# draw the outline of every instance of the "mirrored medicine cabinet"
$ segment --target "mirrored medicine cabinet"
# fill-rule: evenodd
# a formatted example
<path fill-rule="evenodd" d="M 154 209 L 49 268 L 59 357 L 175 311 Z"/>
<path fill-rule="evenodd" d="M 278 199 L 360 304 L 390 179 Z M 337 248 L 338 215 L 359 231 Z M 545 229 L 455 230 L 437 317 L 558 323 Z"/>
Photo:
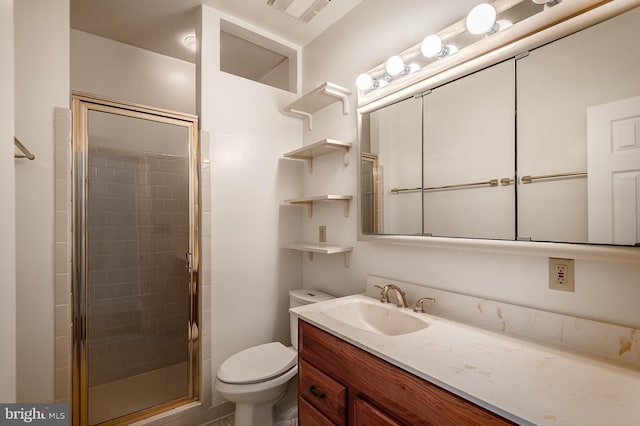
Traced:
<path fill-rule="evenodd" d="M 360 114 L 360 226 L 362 235 L 399 235 L 598 244 L 632 246 L 640 244 L 640 56 L 640 6 L 601 22 L 472 71 L 465 75 L 392 101 Z"/>

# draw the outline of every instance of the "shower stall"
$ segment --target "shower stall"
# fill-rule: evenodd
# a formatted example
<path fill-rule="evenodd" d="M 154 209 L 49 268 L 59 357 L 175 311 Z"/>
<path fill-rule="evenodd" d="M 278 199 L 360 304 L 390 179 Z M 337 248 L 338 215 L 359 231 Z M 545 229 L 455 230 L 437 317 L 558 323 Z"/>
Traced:
<path fill-rule="evenodd" d="M 81 94 L 73 94 L 73 181 L 74 219 L 73 282 L 72 417 L 74 425 L 126 423 L 198 399 L 198 264 L 198 165 L 197 117 L 189 115 L 136 105 L 119 103 Z"/>

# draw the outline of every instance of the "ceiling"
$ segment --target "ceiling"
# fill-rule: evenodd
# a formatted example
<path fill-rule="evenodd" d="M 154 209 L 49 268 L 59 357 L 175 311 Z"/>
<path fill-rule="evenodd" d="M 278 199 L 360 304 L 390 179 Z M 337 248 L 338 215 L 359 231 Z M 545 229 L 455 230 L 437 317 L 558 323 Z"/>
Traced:
<path fill-rule="evenodd" d="M 333 0 L 325 7 L 309 22 L 305 23 L 267 4 L 267 0 L 71 0 L 71 27 L 86 32 L 191 62 L 195 62 L 195 53 L 187 48 L 183 43 L 185 36 L 195 33 L 196 15 L 200 5 L 204 4 L 296 45 L 303 46 L 320 34 L 363 0 Z"/>

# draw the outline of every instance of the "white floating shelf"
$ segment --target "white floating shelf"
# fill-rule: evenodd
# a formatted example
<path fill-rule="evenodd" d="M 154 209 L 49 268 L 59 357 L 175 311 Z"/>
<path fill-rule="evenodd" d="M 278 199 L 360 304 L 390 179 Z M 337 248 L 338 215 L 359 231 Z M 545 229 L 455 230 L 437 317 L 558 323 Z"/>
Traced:
<path fill-rule="evenodd" d="M 333 254 L 343 254 L 345 267 L 350 267 L 350 254 L 354 248 L 352 247 L 329 245 L 322 243 L 296 243 L 285 246 L 285 248 L 300 251 L 307 252 L 310 260 L 312 262 L 314 253 L 318 253 L 330 255 Z"/>
<path fill-rule="evenodd" d="M 326 82 L 317 88 L 306 94 L 284 108 L 285 111 L 308 119 L 308 126 L 310 131 L 312 128 L 312 117 L 314 113 L 338 101 L 342 101 L 343 107 L 343 115 L 347 115 L 349 111 L 349 105 L 348 98 L 352 92 L 348 89 L 332 83 Z"/>
<path fill-rule="evenodd" d="M 348 167 L 349 161 L 348 154 L 353 144 L 346 142 L 344 142 L 332 139 L 325 139 L 318 142 L 308 145 L 296 150 L 284 154 L 284 157 L 299 160 L 303 160 L 307 162 L 308 173 L 312 173 L 313 169 L 313 159 L 337 151 L 343 151 L 344 155 L 343 160 L 343 164 Z"/>
<path fill-rule="evenodd" d="M 349 217 L 349 204 L 353 197 L 349 195 L 336 195 L 328 194 L 324 195 L 285 200 L 286 203 L 294 205 L 306 205 L 308 210 L 308 214 L 310 218 L 313 216 L 313 205 L 315 202 L 330 201 L 341 202 L 344 206 L 344 213 L 345 217 Z"/>

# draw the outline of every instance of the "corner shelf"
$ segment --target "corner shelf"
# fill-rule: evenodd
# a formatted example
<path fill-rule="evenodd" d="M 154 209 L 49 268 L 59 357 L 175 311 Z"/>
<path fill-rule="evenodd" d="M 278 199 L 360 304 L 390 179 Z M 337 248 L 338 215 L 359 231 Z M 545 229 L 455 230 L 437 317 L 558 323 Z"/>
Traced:
<path fill-rule="evenodd" d="M 286 246 L 285 248 L 300 251 L 307 252 L 310 260 L 312 262 L 314 253 L 327 254 L 325 255 L 338 254 L 343 254 L 345 267 L 350 267 L 350 254 L 354 247 L 329 245 L 322 243 L 295 243 Z"/>
<path fill-rule="evenodd" d="M 328 201 L 334 201 L 343 203 L 344 209 L 344 216 L 347 217 L 349 216 L 349 204 L 353 197 L 349 195 L 339 195 L 327 194 L 317 196 L 307 197 L 296 199 L 291 199 L 285 200 L 285 203 L 296 205 L 306 205 L 308 210 L 308 215 L 310 218 L 313 217 L 313 205 L 315 202 Z"/>
<path fill-rule="evenodd" d="M 348 98 L 352 92 L 348 89 L 330 82 L 326 82 L 317 88 L 306 94 L 284 108 L 285 111 L 308 119 L 308 129 L 312 130 L 312 117 L 314 113 L 338 101 L 342 101 L 343 107 L 343 115 L 347 115 L 349 111 L 349 105 Z"/>
<path fill-rule="evenodd" d="M 287 158 L 306 161 L 307 163 L 308 172 L 312 174 L 313 168 L 313 159 L 336 151 L 344 151 L 343 165 L 348 166 L 349 162 L 348 154 L 353 144 L 346 142 L 344 142 L 332 139 L 325 139 L 318 142 L 308 145 L 296 150 L 289 152 L 283 155 Z"/>

